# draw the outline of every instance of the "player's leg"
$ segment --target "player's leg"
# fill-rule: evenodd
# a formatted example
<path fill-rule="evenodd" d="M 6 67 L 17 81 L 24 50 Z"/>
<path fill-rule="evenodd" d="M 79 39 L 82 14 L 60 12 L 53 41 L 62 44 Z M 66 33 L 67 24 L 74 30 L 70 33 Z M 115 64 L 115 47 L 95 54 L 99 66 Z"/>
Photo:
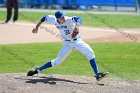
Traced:
<path fill-rule="evenodd" d="M 68 55 L 72 50 L 72 48 L 68 45 L 64 43 L 63 47 L 62 48 L 57 57 L 53 60 L 48 62 L 41 66 L 29 71 L 27 74 L 27 76 L 31 76 L 38 73 L 39 72 L 45 69 L 53 67 L 59 65 Z"/>
<path fill-rule="evenodd" d="M 12 7 L 8 6 L 7 9 L 7 14 L 6 18 L 5 23 L 8 23 L 10 21 L 12 14 Z"/>
<path fill-rule="evenodd" d="M 15 0 L 13 2 L 14 9 L 14 13 L 13 22 L 17 21 L 18 17 L 18 2 L 19 1 Z"/>
<path fill-rule="evenodd" d="M 63 63 L 63 61 L 68 55 L 72 50 L 72 48 L 66 44 L 65 43 L 58 55 L 55 59 L 41 66 L 39 69 L 41 71 L 44 69 L 51 67 L 52 67 L 59 65 L 62 61 Z"/>
<path fill-rule="evenodd" d="M 93 69 L 96 76 L 97 76 L 99 72 L 98 69 L 96 62 L 94 53 L 90 46 L 86 43 L 81 40 L 79 41 L 75 44 L 76 51 L 77 50 L 87 57 L 90 62 L 90 64 L 92 68 Z"/>
<path fill-rule="evenodd" d="M 95 56 L 93 51 L 91 47 L 86 43 L 81 40 L 79 41 L 75 44 L 75 48 L 80 52 L 87 57 L 89 61 L 91 66 L 94 71 L 96 78 L 98 81 L 100 80 L 108 74 L 106 73 L 99 73 L 99 72 L 96 62 Z"/>

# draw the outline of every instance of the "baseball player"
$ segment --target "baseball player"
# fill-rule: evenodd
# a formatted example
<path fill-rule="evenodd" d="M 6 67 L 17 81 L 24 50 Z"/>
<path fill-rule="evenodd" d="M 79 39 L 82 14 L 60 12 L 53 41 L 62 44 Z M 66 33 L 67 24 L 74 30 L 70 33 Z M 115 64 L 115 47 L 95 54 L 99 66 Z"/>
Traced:
<path fill-rule="evenodd" d="M 33 75 L 38 73 L 43 70 L 46 69 L 59 65 L 72 51 L 74 49 L 75 49 L 80 52 L 84 55 L 86 56 L 89 61 L 92 68 L 95 74 L 96 80 L 99 81 L 103 78 L 107 76 L 108 74 L 108 72 L 102 73 L 100 73 L 96 64 L 95 56 L 93 51 L 89 45 L 83 41 L 81 40 L 79 31 L 79 27 L 82 22 L 82 19 L 78 17 L 74 16 L 75 17 L 69 17 L 64 15 L 63 11 L 57 11 L 56 10 L 55 15 L 56 16 L 52 15 L 43 16 L 36 26 L 32 31 L 33 33 L 37 33 L 38 31 L 38 29 L 43 22 L 46 21 L 53 24 L 59 29 L 64 42 L 63 46 L 58 55 L 56 58 L 48 62 L 41 66 L 36 67 L 31 70 L 27 73 L 27 76 L 33 76 Z"/>

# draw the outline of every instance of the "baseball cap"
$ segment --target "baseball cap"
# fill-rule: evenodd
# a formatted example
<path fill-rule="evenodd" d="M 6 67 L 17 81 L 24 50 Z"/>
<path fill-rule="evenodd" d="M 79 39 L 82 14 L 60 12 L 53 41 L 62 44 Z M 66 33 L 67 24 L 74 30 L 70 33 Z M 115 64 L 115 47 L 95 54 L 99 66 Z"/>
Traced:
<path fill-rule="evenodd" d="M 58 10 L 58 11 L 55 12 L 55 16 L 56 18 L 60 18 L 64 17 L 64 15 L 63 11 Z"/>

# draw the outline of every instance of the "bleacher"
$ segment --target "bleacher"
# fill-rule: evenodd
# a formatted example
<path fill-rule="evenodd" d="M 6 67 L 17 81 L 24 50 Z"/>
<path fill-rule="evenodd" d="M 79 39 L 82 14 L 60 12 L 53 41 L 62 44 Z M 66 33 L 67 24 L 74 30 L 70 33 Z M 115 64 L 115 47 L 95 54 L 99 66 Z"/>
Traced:
<path fill-rule="evenodd" d="M 91 5 L 104 6 L 125 6 L 134 7 L 136 3 L 135 4 L 135 0 L 86 0 L 86 3 L 85 0 L 76 0 L 76 4 L 80 6 L 81 5 L 85 5 L 90 6 Z"/>
<path fill-rule="evenodd" d="M 5 3 L 4 0 L 0 0 L 0 4 L 4 4 Z"/>
<path fill-rule="evenodd" d="M 115 6 L 113 5 L 122 6 L 130 6 L 134 7 L 136 3 L 135 4 L 136 0 L 19 0 L 21 4 L 28 5 L 28 4 L 41 5 L 47 4 L 48 5 L 56 4 L 57 5 L 66 5 L 64 4 L 70 5 L 74 4 L 79 6 L 80 5 L 89 5 L 87 6 L 92 5 L 107 6 Z M 0 0 L 0 2 L 1 4 L 5 2 L 7 0 Z M 140 0 L 139 0 L 139 4 L 140 2 Z"/>
<path fill-rule="evenodd" d="M 135 7 L 136 5 L 136 0 L 19 0 L 20 2 L 20 6 L 43 6 L 58 5 L 62 7 L 65 6 L 73 6 L 73 5 L 77 7 L 84 6 L 94 6 L 92 5 L 99 6 L 113 6 L 117 7 L 115 6 L 120 7 Z M 4 4 L 6 1 L 7 0 L 0 0 L 0 4 Z M 140 4 L 140 0 L 138 0 L 139 2 L 139 6 Z"/>

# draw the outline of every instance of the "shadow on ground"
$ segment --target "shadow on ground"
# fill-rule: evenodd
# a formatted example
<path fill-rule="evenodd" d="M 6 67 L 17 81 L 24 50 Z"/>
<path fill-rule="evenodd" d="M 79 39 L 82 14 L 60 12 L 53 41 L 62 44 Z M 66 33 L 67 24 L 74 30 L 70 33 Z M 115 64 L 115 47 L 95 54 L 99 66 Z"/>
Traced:
<path fill-rule="evenodd" d="M 46 77 L 42 76 L 42 77 L 27 79 L 23 79 L 26 80 L 25 83 L 33 83 L 31 84 L 41 83 L 53 85 L 56 85 L 57 82 L 62 82 L 69 83 L 82 84 L 88 84 L 90 83 L 86 83 L 74 81 L 66 79 L 57 78 L 51 77 Z M 23 80 L 22 77 L 21 79 Z"/>

